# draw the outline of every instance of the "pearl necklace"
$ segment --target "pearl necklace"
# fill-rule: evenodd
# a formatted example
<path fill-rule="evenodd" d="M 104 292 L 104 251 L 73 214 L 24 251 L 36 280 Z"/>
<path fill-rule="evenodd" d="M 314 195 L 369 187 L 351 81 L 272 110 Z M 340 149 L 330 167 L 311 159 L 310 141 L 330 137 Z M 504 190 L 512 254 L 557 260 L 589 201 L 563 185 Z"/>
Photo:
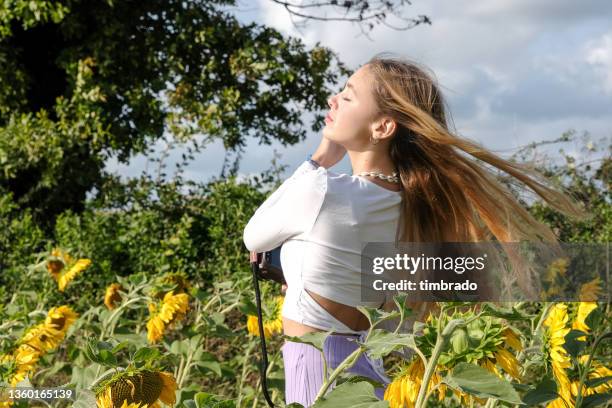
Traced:
<path fill-rule="evenodd" d="M 376 172 L 363 172 L 356 175 L 359 176 L 369 176 L 379 178 L 383 180 L 388 181 L 394 183 L 399 183 L 399 179 L 398 174 L 397 172 L 394 172 L 390 175 L 386 175 L 382 173 Z"/>

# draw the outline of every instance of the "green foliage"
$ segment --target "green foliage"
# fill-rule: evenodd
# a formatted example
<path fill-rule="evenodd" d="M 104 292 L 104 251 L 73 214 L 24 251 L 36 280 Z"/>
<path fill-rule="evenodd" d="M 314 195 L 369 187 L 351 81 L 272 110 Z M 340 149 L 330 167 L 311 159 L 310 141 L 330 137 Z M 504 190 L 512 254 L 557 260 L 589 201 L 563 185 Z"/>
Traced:
<path fill-rule="evenodd" d="M 10 293 L 14 293 L 13 289 L 22 281 L 25 271 L 24 265 L 34 263 L 36 253 L 40 251 L 45 237 L 43 232 L 35 222 L 29 210 L 19 211 L 18 206 L 13 202 L 11 194 L 0 194 L 0 237 L 0 283 L 0 304 L 8 301 Z"/>
<path fill-rule="evenodd" d="M 0 10 L 0 38 L 8 36 L 12 33 L 11 27 L 11 23 L 20 23 L 21 27 L 27 29 L 39 24 L 51 21 L 57 24 L 63 19 L 70 10 L 68 6 L 69 1 L 45 0 L 13 0 L 8 7 L 5 3 Z"/>
<path fill-rule="evenodd" d="M 547 144 L 554 144 L 563 146 L 569 143 L 574 143 L 587 158 L 582 161 L 577 161 L 575 157 L 567 154 L 563 148 L 558 149 L 561 160 L 553 161 L 547 156 L 535 166 L 545 175 L 556 181 L 558 185 L 562 186 L 569 195 L 579 202 L 585 204 L 585 209 L 591 218 L 580 222 L 576 222 L 537 201 L 528 205 L 528 209 L 536 218 L 550 226 L 556 234 L 561 242 L 595 242 L 602 243 L 609 242 L 612 238 L 612 198 L 610 189 L 612 177 L 612 145 L 605 137 L 597 143 L 587 132 L 580 137 L 572 129 L 553 141 L 547 141 L 531 144 L 522 149 L 515 155 L 522 160 L 537 153 L 537 148 Z"/>
<path fill-rule="evenodd" d="M 219 0 L 158 0 L 138 3 L 76 0 L 57 2 L 36 0 L 8 2 L 0 12 L 0 83 L 11 85 L 0 87 L 0 162 L 4 171 L 0 176 L 0 188 L 11 192 L 21 208 L 31 208 L 39 223 L 49 232 L 57 215 L 68 209 L 78 213 L 83 210 L 87 192 L 101 189 L 103 162 L 113 155 L 125 163 L 134 153 L 145 152 L 164 135 L 184 142 L 191 140 L 202 147 L 215 139 L 222 139 L 227 149 L 242 150 L 249 136 L 268 144 L 275 138 L 287 146 L 304 139 L 306 132 L 302 118 L 304 111 L 317 112 L 327 107 L 328 88 L 348 72 L 329 49 L 319 46 L 309 50 L 299 40 L 285 38 L 273 29 L 254 24 L 244 25 L 220 7 L 235 2 Z M 311 128 L 318 130 L 322 125 L 322 116 L 318 114 Z"/>
<path fill-rule="evenodd" d="M 373 385 L 365 381 L 359 382 L 347 382 L 343 383 L 337 387 L 325 398 L 317 402 L 312 406 L 315 408 L 348 407 L 369 408 L 388 408 L 390 404 L 386 401 L 379 401 L 375 394 Z"/>
<path fill-rule="evenodd" d="M 500 378 L 483 368 L 473 364 L 463 363 L 458 363 L 449 375 L 443 379 L 443 382 L 453 388 L 476 396 L 480 398 L 493 398 L 513 404 L 521 404 L 521 399 L 510 383 Z"/>

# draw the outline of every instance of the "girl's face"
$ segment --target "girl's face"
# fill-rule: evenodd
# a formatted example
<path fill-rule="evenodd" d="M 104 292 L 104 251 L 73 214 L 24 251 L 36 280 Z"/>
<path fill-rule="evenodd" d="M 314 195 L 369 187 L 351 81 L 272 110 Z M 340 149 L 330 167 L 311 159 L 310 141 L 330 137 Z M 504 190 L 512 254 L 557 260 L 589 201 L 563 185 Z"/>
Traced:
<path fill-rule="evenodd" d="M 325 120 L 326 125 L 323 129 L 323 136 L 351 150 L 361 150 L 370 143 L 370 137 L 377 112 L 376 104 L 370 88 L 373 79 L 366 66 L 362 66 L 349 78 L 343 91 L 330 97 L 328 101 L 330 110 Z"/>

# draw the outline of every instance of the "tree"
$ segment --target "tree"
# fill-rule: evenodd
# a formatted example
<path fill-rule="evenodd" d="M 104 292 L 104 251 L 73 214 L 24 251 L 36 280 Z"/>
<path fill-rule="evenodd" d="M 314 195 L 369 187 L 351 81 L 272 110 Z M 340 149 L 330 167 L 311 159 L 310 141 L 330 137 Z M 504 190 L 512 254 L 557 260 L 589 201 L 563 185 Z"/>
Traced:
<path fill-rule="evenodd" d="M 81 212 L 87 192 L 102 183 L 104 161 L 113 154 L 123 163 L 133 154 L 146 151 L 151 144 L 168 134 L 178 140 L 202 147 L 214 139 L 221 139 L 228 150 L 241 151 L 248 136 L 268 145 L 274 138 L 285 145 L 302 141 L 306 134 L 302 115 L 305 110 L 317 112 L 327 107 L 328 88 L 349 72 L 332 51 L 318 45 L 308 50 L 300 40 L 284 37 L 273 29 L 255 24 L 243 25 L 221 7 L 234 4 L 232 0 L 155 0 L 146 2 L 65 0 L 19 0 L 0 10 L 0 160 L 3 170 L 0 174 L 0 191 L 11 193 L 19 208 L 31 208 L 37 221 L 51 224 L 56 215 L 67 209 Z M 324 117 L 319 113 L 310 128 L 318 131 Z"/>
<path fill-rule="evenodd" d="M 524 196 L 513 184 L 508 184 L 514 193 L 535 217 L 551 227 L 561 242 L 572 243 L 608 243 L 612 237 L 612 198 L 610 190 L 612 177 L 612 145 L 608 139 L 603 138 L 597 143 L 587 131 L 579 137 L 575 130 L 569 130 L 556 139 L 532 143 L 521 148 L 513 155 L 513 159 L 522 162 L 527 160 L 544 175 L 555 181 L 565 192 L 584 205 L 591 218 L 580 222 L 574 222 L 567 217 L 551 209 L 539 200 L 534 201 Z M 551 157 L 541 151 L 543 146 L 567 146 L 568 142 L 579 148 L 584 157 L 580 159 L 566 153 L 562 147 L 558 147 L 558 155 Z M 505 178 L 506 183 L 510 183 L 511 179 Z"/>
<path fill-rule="evenodd" d="M 346 1 L 330 0 L 326 1 L 316 0 L 297 0 L 293 1 L 281 0 L 271 0 L 272 2 L 284 6 L 290 16 L 302 19 L 300 23 L 294 21 L 294 25 L 298 26 L 313 20 L 318 21 L 340 21 L 357 23 L 365 35 L 377 25 L 382 24 L 387 27 L 397 30 L 407 30 L 422 24 L 431 24 L 430 18 L 424 14 L 416 17 L 406 17 L 403 12 L 404 7 L 412 3 L 407 0 L 356 0 Z M 400 25 L 388 22 L 390 16 L 398 20 Z"/>

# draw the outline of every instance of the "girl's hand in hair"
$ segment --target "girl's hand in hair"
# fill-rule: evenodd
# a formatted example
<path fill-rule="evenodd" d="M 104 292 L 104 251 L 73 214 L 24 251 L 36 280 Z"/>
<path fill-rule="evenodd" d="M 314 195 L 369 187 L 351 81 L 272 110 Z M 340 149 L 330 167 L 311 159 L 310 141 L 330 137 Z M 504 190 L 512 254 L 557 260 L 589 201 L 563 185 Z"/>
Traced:
<path fill-rule="evenodd" d="M 324 137 L 323 137 L 316 151 L 312 154 L 311 159 L 319 163 L 323 168 L 328 168 L 333 166 L 343 159 L 344 155 L 346 154 L 346 150 L 343 146 Z"/>

